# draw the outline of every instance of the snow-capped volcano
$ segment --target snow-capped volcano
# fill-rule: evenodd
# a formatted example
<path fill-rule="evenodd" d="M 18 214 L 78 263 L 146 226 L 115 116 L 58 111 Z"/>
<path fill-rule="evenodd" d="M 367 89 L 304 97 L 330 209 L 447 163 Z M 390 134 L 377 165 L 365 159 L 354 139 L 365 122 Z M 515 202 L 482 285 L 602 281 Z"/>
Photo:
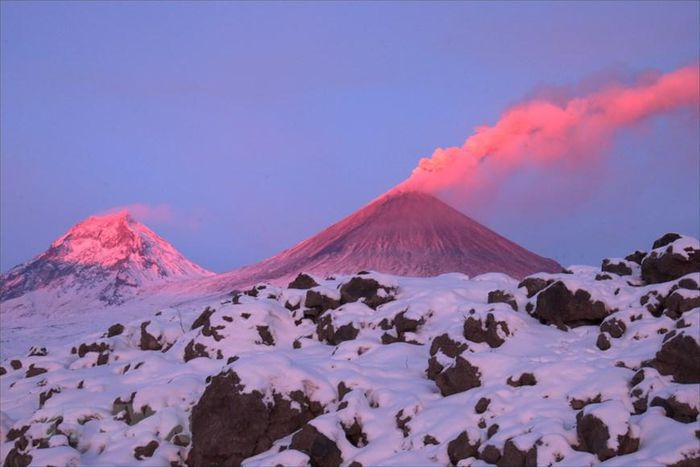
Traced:
<path fill-rule="evenodd" d="M 190 261 L 170 244 L 144 225 L 136 221 L 125 210 L 109 214 L 91 217 L 79 223 L 51 244 L 48 250 L 26 263 L 15 267 L 1 277 L 0 296 L 4 308 L 48 306 L 55 309 L 76 299 L 83 301 L 97 300 L 104 306 L 120 303 L 143 287 L 167 282 L 206 276 L 213 274 Z"/>
<path fill-rule="evenodd" d="M 475 221 L 431 195 L 413 191 L 392 191 L 380 197 L 354 213 L 316 235 L 279 254 L 261 262 L 229 273 L 225 276 L 230 283 L 258 282 L 290 277 L 302 271 L 323 275 L 334 273 L 352 273 L 363 270 L 370 270 L 398 275 L 426 277 L 451 272 L 458 272 L 473 275 L 489 272 L 502 272 L 518 278 L 537 272 L 559 272 L 563 269 L 556 261 L 536 255 Z"/>

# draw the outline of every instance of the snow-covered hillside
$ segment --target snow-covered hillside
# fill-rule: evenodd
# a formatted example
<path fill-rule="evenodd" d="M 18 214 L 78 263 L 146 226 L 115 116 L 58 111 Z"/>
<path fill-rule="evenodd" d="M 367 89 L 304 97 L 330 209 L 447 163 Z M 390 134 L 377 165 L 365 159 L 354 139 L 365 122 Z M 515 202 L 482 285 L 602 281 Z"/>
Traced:
<path fill-rule="evenodd" d="M 48 250 L 27 263 L 19 265 L 0 277 L 0 301 L 2 305 L 2 312 L 16 315 L 38 316 L 60 315 L 75 309 L 83 310 L 122 303 L 147 287 L 171 282 L 210 276 L 210 272 L 191 262 L 166 241 L 142 224 L 136 221 L 125 210 L 114 213 L 91 217 L 76 225 L 50 245 Z"/>
<path fill-rule="evenodd" d="M 637 252 L 624 259 L 607 259 L 601 268 L 575 267 L 558 274 L 539 273 L 519 281 L 499 273 L 471 277 L 457 273 L 418 279 L 363 272 L 326 278 L 301 275 L 285 288 L 262 284 L 200 307 L 144 309 L 141 318 L 130 322 L 115 319 L 94 334 L 46 347 L 40 331 L 24 355 L 5 355 L 0 363 L 0 460 L 7 465 L 354 465 L 592 465 L 698 465 L 700 458 L 698 415 L 700 382 L 700 247 L 696 240 L 671 234 L 659 239 L 648 254 Z"/>

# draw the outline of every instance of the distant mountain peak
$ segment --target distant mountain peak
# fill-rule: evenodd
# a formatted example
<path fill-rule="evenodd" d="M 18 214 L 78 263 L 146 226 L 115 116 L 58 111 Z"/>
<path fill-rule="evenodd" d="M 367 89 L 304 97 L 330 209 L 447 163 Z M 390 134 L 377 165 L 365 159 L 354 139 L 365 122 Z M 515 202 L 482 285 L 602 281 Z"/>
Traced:
<path fill-rule="evenodd" d="M 519 278 L 538 272 L 559 272 L 563 269 L 557 262 L 529 251 L 475 221 L 432 195 L 417 191 L 394 189 L 376 198 L 363 207 L 314 236 L 299 243 L 295 246 L 259 263 L 239 269 L 225 275 L 225 283 L 231 284 L 281 280 L 303 271 L 317 274 L 352 273 L 362 270 L 369 270 L 407 276 L 432 276 L 450 272 L 461 272 L 472 276 L 488 272 L 501 272 Z"/>
<path fill-rule="evenodd" d="M 15 299 L 29 293 L 42 293 L 58 297 L 72 296 L 75 292 L 87 299 L 95 299 L 108 304 L 119 303 L 145 286 L 172 281 L 207 276 L 213 274 L 190 261 L 170 244 L 144 225 L 137 221 L 125 209 L 107 214 L 92 216 L 71 227 L 66 233 L 54 241 L 47 250 L 27 263 L 15 267 L 2 277 L 0 288 L 0 302 Z"/>

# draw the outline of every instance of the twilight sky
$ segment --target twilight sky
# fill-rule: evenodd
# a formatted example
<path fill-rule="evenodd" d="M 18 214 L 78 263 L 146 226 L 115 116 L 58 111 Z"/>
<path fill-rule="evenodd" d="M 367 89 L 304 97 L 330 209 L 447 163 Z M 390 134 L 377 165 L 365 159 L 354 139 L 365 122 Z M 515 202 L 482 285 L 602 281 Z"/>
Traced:
<path fill-rule="evenodd" d="M 611 80 L 626 80 L 650 70 L 665 72 L 698 62 L 700 13 L 698 2 L 484 3 L 431 2 L 341 3 L 115 2 L 109 3 L 1 2 L 0 111 L 0 270 L 5 271 L 39 253 L 73 224 L 89 215 L 130 205 L 143 220 L 187 256 L 210 270 L 223 271 L 270 256 L 331 224 L 407 178 L 421 157 L 429 157 L 436 147 L 461 146 L 476 126 L 494 124 L 506 108 L 534 95 L 583 89 Z M 680 113 L 650 120 L 618 134 L 596 167 L 514 171 L 488 199 L 464 201 L 453 193 L 451 201 L 465 213 L 528 248 L 564 263 L 598 264 L 602 256 L 621 256 L 637 248 L 648 248 L 653 239 L 670 230 L 698 236 L 700 135 L 697 114 Z"/>

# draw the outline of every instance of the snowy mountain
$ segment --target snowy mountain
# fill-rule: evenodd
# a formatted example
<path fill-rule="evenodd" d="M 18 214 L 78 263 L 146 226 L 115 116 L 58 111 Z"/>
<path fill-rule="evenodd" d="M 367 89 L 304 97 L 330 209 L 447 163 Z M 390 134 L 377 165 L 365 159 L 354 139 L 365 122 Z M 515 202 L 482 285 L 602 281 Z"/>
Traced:
<path fill-rule="evenodd" d="M 446 465 L 500 466 L 697 466 L 700 461 L 698 422 L 700 407 L 700 245 L 696 239 L 669 233 L 653 243 L 651 251 L 604 260 L 601 267 L 569 267 L 566 273 L 538 273 L 519 281 L 498 272 L 471 277 L 456 272 L 429 278 L 409 278 L 368 272 L 312 281 L 302 275 L 290 288 L 264 285 L 192 308 L 142 308 L 137 318 L 98 312 L 83 324 L 93 330 L 48 346 L 43 342 L 56 330 L 42 321 L 34 323 L 32 347 L 0 358 L 0 462 L 8 466 L 49 465 L 293 466 Z"/>
<path fill-rule="evenodd" d="M 369 270 L 404 276 L 425 277 L 451 272 L 458 272 L 473 275 L 489 272 L 502 272 L 518 278 L 537 272 L 559 272 L 563 269 L 556 261 L 536 255 L 480 224 L 431 195 L 413 191 L 391 191 L 318 234 L 275 256 L 256 264 L 236 270 L 223 276 L 222 280 L 230 284 L 251 283 L 290 278 L 303 271 L 323 276 L 334 273 L 353 273 L 363 270 Z"/>
<path fill-rule="evenodd" d="M 187 259 L 166 241 L 142 224 L 133 219 L 126 210 L 114 213 L 91 217 L 79 223 L 51 244 L 48 250 L 26 263 L 15 267 L 0 278 L 0 299 L 4 312 L 11 309 L 29 312 L 36 310 L 48 311 L 71 307 L 77 302 L 85 304 L 93 303 L 96 307 L 119 304 L 146 287 L 170 282 L 205 277 L 213 274 Z"/>

